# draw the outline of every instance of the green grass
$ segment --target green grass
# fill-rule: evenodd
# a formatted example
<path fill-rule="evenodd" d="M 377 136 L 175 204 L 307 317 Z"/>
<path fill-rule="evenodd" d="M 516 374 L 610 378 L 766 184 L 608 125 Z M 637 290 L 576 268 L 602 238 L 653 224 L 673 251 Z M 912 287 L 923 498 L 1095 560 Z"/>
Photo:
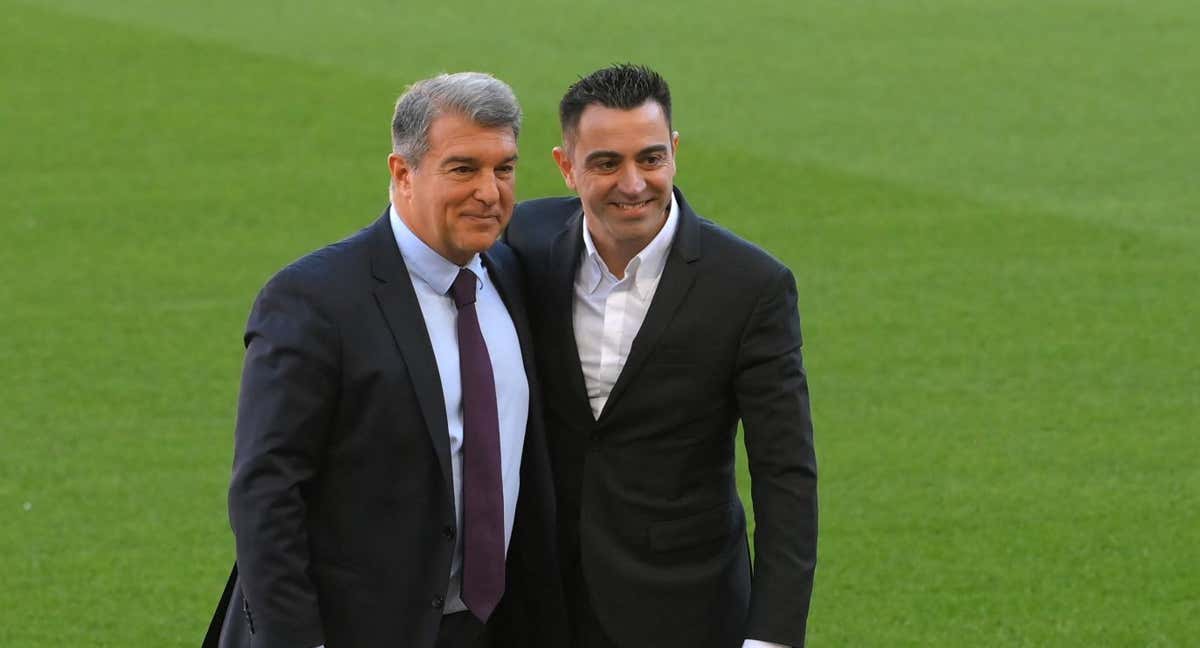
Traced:
<path fill-rule="evenodd" d="M 1200 605 L 1200 442 L 1200 292 L 1200 129 L 1200 9 L 1188 2 L 937 0 L 914 2 L 586 2 L 404 8 L 379 0 L 348 3 L 0 0 L 0 412 L 0 646 L 190 646 L 198 644 L 233 553 L 224 507 L 244 319 L 257 288 L 280 265 L 371 220 L 384 205 L 390 105 L 405 83 L 441 70 L 485 69 L 514 84 L 527 113 L 518 195 L 529 198 L 563 191 L 547 152 L 556 139 L 555 100 L 574 77 L 614 60 L 649 62 L 672 80 L 682 141 L 679 182 L 697 209 L 773 251 L 793 268 L 799 282 L 821 469 L 821 559 L 810 625 L 810 646 L 1188 646 Z"/>

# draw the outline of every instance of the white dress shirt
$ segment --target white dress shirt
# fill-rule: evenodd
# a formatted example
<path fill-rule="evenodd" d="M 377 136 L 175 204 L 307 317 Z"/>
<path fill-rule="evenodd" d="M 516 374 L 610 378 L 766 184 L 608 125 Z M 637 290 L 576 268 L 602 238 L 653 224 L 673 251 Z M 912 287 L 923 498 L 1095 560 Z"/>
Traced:
<path fill-rule="evenodd" d="M 599 255 L 585 221 L 582 234 L 584 241 L 583 257 L 574 282 L 573 320 L 576 343 L 589 401 L 594 417 L 598 419 L 603 411 L 613 387 L 628 357 L 633 341 L 645 318 L 664 270 L 678 224 L 678 203 L 672 198 L 667 219 L 659 232 L 627 265 L 622 278 L 618 280 Z M 788 648 L 783 645 L 747 639 L 742 648 Z"/>
<path fill-rule="evenodd" d="M 415 291 L 433 349 L 440 378 L 448 425 L 457 533 L 444 609 L 445 614 L 467 610 L 461 599 L 462 533 L 462 471 L 463 411 L 457 331 L 457 309 L 449 291 L 461 268 L 440 255 L 418 238 L 408 227 L 393 206 L 390 213 L 391 226 Z M 529 407 L 529 389 L 518 338 L 511 317 L 480 259 L 476 254 L 465 267 L 478 277 L 479 291 L 475 305 L 480 326 L 492 365 L 495 384 L 499 423 L 506 551 L 511 537 L 520 480 L 520 468 Z"/>
<path fill-rule="evenodd" d="M 598 419 L 627 358 L 633 341 L 645 318 L 662 274 L 678 223 L 678 206 L 672 198 L 667 219 L 662 228 L 646 247 L 627 263 L 623 278 L 618 280 L 599 255 L 586 224 L 582 227 L 585 250 L 574 284 L 573 322 L 576 342 L 589 400 L 594 417 Z"/>

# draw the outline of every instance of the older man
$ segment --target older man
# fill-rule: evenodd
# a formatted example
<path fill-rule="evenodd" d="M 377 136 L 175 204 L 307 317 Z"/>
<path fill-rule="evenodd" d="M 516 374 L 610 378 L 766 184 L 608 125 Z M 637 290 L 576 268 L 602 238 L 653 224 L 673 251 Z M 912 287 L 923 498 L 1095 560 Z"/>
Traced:
<path fill-rule="evenodd" d="M 346 239 L 305 256 L 276 274 L 261 291 L 249 317 L 229 502 L 238 560 L 224 603 L 210 630 L 209 644 L 271 648 L 358 647 L 472 648 L 495 645 L 561 646 L 562 614 L 553 544 L 554 504 L 516 259 L 503 244 L 493 245 L 512 213 L 521 111 L 509 86 L 482 73 L 437 76 L 414 84 L 398 99 L 392 124 L 391 204 L 375 222 Z"/>
<path fill-rule="evenodd" d="M 567 186 L 579 195 L 519 204 L 506 237 L 526 266 L 530 294 L 539 295 L 531 315 L 546 394 L 548 440 L 558 493 L 562 551 L 577 648 L 724 648 L 803 645 L 816 557 L 816 467 L 794 278 L 789 270 L 767 253 L 695 213 L 674 183 L 679 135 L 672 129 L 670 91 L 661 76 L 643 67 L 624 65 L 599 70 L 574 83 L 559 104 L 563 143 L 553 154 Z M 747 544 L 745 519 L 735 486 L 734 444 L 738 421 L 743 422 L 757 523 L 753 576 Z"/>

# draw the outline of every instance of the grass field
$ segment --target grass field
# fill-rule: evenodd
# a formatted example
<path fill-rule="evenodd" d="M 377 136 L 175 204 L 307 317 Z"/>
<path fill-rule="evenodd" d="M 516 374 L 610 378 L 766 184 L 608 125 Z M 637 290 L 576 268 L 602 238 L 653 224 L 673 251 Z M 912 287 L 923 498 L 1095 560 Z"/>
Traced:
<path fill-rule="evenodd" d="M 1200 614 L 1200 70 L 1200 6 L 1193 2 L 957 0 L 765 2 L 597 2 L 405 6 L 393 2 L 0 0 L 0 613 L 0 646 L 197 646 L 233 555 L 224 504 L 245 316 L 259 285 L 285 262 L 368 223 L 384 206 L 390 104 L 408 81 L 444 70 L 487 69 L 513 84 L 527 110 L 518 193 L 525 198 L 563 192 L 548 153 L 556 138 L 555 101 L 576 76 L 608 63 L 633 59 L 657 67 L 673 84 L 681 143 L 678 182 L 699 211 L 772 250 L 794 269 L 799 283 L 821 470 L 821 557 L 810 625 L 810 646 L 1196 646 Z"/>

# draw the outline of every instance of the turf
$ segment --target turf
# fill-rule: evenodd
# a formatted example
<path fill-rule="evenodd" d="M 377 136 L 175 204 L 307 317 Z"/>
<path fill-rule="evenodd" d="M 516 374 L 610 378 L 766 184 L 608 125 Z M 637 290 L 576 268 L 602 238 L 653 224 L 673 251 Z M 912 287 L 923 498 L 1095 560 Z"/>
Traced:
<path fill-rule="evenodd" d="M 678 182 L 699 211 L 770 249 L 794 269 L 799 285 L 821 468 L 821 556 L 810 626 L 810 646 L 1193 646 L 1200 607 L 1200 342 L 1195 334 L 1200 320 L 1200 129 L 1200 10 L 1191 2 L 924 0 L 917 2 L 588 2 L 407 6 L 386 2 L 0 0 L 0 412 L 0 646 L 190 646 L 198 644 L 233 554 L 224 508 L 244 318 L 258 286 L 280 265 L 369 221 L 384 207 L 389 106 L 406 82 L 441 70 L 485 69 L 513 83 L 527 111 L 518 195 L 531 198 L 563 191 L 547 152 L 555 140 L 554 104 L 568 82 L 599 65 L 627 59 L 652 64 L 672 81 L 682 141 Z"/>

